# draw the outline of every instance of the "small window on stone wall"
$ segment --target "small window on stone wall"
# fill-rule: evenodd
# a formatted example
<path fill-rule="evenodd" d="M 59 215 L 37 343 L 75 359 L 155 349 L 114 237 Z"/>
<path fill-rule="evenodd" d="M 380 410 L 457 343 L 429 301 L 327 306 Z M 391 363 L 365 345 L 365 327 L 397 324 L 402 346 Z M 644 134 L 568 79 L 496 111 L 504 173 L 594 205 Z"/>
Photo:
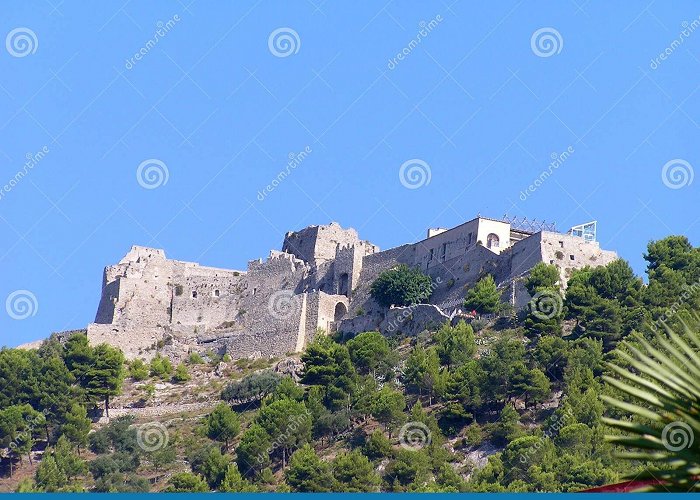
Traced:
<path fill-rule="evenodd" d="M 215 297 L 219 297 L 220 295 L 220 291 L 218 290 L 214 290 L 213 292 L 213 296 Z"/>
<path fill-rule="evenodd" d="M 573 260 L 571 261 L 575 260 L 575 257 L 572 253 L 570 256 L 570 260 Z"/>
<path fill-rule="evenodd" d="M 197 298 L 197 291 L 192 291 L 192 298 Z"/>
<path fill-rule="evenodd" d="M 490 248 L 499 248 L 500 244 L 500 241 L 499 236 L 493 233 L 490 233 L 487 237 L 487 247 Z"/>

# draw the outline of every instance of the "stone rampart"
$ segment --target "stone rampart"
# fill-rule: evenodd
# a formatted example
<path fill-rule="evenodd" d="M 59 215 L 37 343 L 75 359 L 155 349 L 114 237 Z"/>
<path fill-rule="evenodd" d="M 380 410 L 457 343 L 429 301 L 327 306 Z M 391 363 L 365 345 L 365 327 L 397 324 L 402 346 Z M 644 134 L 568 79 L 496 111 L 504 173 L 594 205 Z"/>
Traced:
<path fill-rule="evenodd" d="M 565 284 L 573 269 L 606 264 L 617 258 L 616 253 L 601 250 L 598 244 L 571 235 L 549 232 L 515 234 L 508 223 L 492 219 L 477 218 L 451 229 L 432 232 L 430 238 L 384 251 L 369 242 L 361 241 L 354 229 L 344 229 L 335 223 L 287 233 L 281 251 L 271 251 L 269 258 L 250 261 L 246 272 L 202 266 L 196 263 L 167 259 L 164 250 L 134 246 L 118 264 L 104 268 L 102 293 L 95 320 L 87 329 L 91 343 L 107 342 L 123 349 L 127 356 L 149 358 L 158 350 L 171 353 L 178 349 L 225 352 L 235 358 L 254 356 L 277 356 L 301 350 L 312 340 L 318 329 L 333 331 L 339 328 L 351 334 L 369 330 L 387 331 L 406 310 L 401 308 L 385 310 L 371 298 L 370 287 L 379 274 L 401 264 L 419 268 L 433 279 L 431 302 L 411 309 L 409 319 L 402 318 L 400 331 L 415 334 L 427 325 L 439 324 L 460 308 L 469 289 L 481 278 L 490 273 L 500 286 L 505 300 L 514 300 L 517 307 L 530 300 L 522 284 L 523 277 L 538 262 L 554 263 L 560 269 L 561 283 Z"/>

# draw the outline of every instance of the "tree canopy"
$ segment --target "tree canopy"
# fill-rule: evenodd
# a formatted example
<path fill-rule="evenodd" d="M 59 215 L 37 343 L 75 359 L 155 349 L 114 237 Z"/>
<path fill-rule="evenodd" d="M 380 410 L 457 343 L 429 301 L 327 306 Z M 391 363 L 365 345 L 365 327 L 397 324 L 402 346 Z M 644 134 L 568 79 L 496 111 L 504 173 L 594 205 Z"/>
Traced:
<path fill-rule="evenodd" d="M 404 264 L 402 264 L 392 269 L 382 272 L 372 284 L 370 291 L 372 297 L 381 305 L 385 307 L 396 306 L 407 306 L 427 302 L 431 295 L 433 290 L 432 279 L 417 268 L 412 268 Z"/>
<path fill-rule="evenodd" d="M 501 303 L 500 299 L 501 295 L 496 286 L 493 276 L 489 274 L 478 281 L 468 292 L 464 304 L 467 309 L 476 311 L 482 314 L 490 314 L 498 312 Z"/>

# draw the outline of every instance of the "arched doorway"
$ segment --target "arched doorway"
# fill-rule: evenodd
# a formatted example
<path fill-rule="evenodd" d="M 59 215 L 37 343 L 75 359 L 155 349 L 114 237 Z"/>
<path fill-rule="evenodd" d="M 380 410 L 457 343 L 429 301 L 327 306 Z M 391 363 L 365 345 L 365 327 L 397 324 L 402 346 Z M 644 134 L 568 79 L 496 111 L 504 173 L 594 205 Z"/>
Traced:
<path fill-rule="evenodd" d="M 487 248 L 499 248 L 500 244 L 500 241 L 499 236 L 493 233 L 490 233 L 487 237 Z"/>
<path fill-rule="evenodd" d="M 340 302 L 336 304 L 334 314 L 334 322 L 337 322 L 341 320 L 347 313 L 347 308 L 345 304 L 341 302 Z"/>

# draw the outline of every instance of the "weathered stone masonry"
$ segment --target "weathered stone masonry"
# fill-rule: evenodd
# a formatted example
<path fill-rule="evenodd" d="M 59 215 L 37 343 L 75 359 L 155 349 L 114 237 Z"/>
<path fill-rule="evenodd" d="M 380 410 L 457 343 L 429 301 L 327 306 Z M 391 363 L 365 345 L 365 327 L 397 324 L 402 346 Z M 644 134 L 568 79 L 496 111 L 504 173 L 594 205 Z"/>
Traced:
<path fill-rule="evenodd" d="M 174 357 L 183 356 L 191 351 L 229 353 L 233 358 L 283 355 L 302 350 L 320 328 L 325 331 L 339 329 L 350 334 L 371 329 L 385 330 L 393 326 L 399 311 L 384 311 L 370 298 L 369 287 L 380 273 L 399 264 L 418 267 L 432 277 L 435 289 L 429 306 L 419 315 L 438 320 L 447 317 L 460 305 L 468 288 L 486 273 L 492 274 L 508 297 L 514 296 L 517 307 L 530 300 L 520 280 L 539 261 L 558 265 L 564 285 L 572 269 L 606 264 L 617 258 L 616 253 L 601 250 L 598 243 L 568 234 L 543 231 L 533 233 L 515 229 L 507 222 L 478 217 L 452 229 L 431 229 L 426 240 L 384 251 L 369 242 L 360 240 L 355 230 L 342 228 L 336 223 L 308 227 L 300 231 L 287 233 L 281 251 L 272 251 L 266 261 L 256 260 L 249 262 L 247 271 L 212 268 L 193 263 L 167 259 L 164 250 L 134 246 L 120 262 L 105 269 L 101 298 L 94 323 L 88 325 L 88 337 L 92 343 L 108 342 L 121 348 L 129 358 L 150 358 L 159 350 Z"/>

